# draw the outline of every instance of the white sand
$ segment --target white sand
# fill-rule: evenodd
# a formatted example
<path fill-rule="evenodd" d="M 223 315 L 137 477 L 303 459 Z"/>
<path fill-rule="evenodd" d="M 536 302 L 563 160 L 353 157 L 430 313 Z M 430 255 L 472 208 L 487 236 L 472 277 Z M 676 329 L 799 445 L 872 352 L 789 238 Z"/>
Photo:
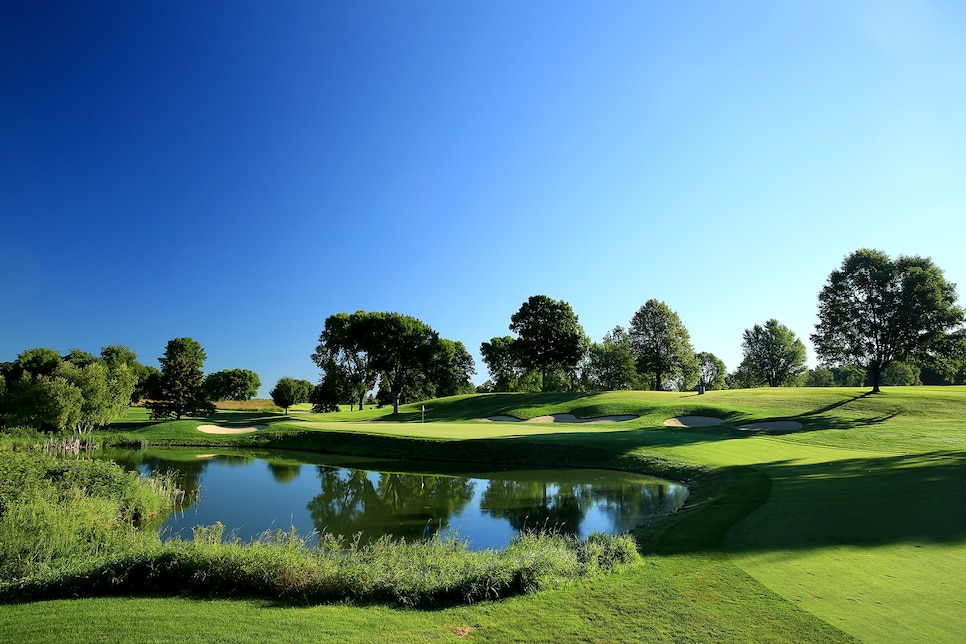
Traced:
<path fill-rule="evenodd" d="M 723 419 L 713 417 L 701 416 L 681 416 L 665 420 L 663 424 L 670 427 L 706 427 L 720 424 L 724 422 Z"/>
<path fill-rule="evenodd" d="M 197 429 L 202 432 L 212 434 L 240 434 L 251 433 L 267 427 L 267 425 L 259 425 L 248 427 L 224 427 L 213 425 L 200 425 Z"/>
<path fill-rule="evenodd" d="M 634 415 L 607 416 L 585 419 L 580 419 L 571 414 L 556 414 L 537 417 L 525 421 L 516 417 L 503 415 L 497 416 L 493 416 L 481 419 L 485 421 L 500 422 L 521 422 L 544 423 L 568 423 L 572 424 L 591 423 L 609 423 L 622 422 L 638 418 Z"/>
<path fill-rule="evenodd" d="M 772 421 L 768 422 L 764 422 L 745 424 L 738 427 L 739 430 L 748 431 L 785 431 L 802 429 L 803 425 L 797 421 Z"/>

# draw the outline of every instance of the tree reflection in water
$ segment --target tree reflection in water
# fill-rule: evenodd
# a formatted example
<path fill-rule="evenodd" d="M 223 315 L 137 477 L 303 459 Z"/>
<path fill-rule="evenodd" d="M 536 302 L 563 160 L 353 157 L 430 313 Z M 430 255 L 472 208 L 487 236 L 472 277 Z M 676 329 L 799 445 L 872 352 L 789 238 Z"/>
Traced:
<path fill-rule="evenodd" d="M 449 519 L 472 499 L 476 482 L 464 477 L 370 472 L 318 466 L 317 473 L 323 491 L 306 505 L 317 531 L 350 537 L 361 531 L 363 543 L 376 539 L 385 533 L 385 525 L 390 521 L 394 527 L 392 537 L 410 540 L 426 538 L 449 527 Z"/>

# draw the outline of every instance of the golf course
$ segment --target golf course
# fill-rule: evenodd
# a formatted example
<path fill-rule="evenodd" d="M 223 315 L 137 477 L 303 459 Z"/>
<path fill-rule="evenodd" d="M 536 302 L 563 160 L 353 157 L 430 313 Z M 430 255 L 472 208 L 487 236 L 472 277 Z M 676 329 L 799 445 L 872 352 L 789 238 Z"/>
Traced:
<path fill-rule="evenodd" d="M 317 414 L 219 411 L 207 418 L 153 423 L 138 408 L 100 439 L 139 440 L 142 444 L 223 447 L 263 447 L 450 462 L 456 469 L 478 463 L 613 469 L 650 474 L 687 483 L 691 491 L 687 504 L 673 515 L 632 530 L 642 558 L 614 572 L 581 578 L 552 589 L 508 598 L 423 610 L 378 603 L 295 604 L 266 597 L 225 599 L 175 593 L 14 602 L 0 606 L 0 640 L 7 641 L 501 641 L 640 641 L 644 642 L 797 641 L 958 641 L 966 628 L 962 589 L 966 566 L 966 420 L 966 391 L 959 387 L 885 387 L 881 393 L 845 388 L 769 388 L 706 392 L 645 392 L 467 395 L 403 406 L 395 416 L 387 409 Z M 620 416 L 620 422 L 551 422 L 564 413 L 583 420 Z M 247 431 L 211 433 L 212 426 Z"/>

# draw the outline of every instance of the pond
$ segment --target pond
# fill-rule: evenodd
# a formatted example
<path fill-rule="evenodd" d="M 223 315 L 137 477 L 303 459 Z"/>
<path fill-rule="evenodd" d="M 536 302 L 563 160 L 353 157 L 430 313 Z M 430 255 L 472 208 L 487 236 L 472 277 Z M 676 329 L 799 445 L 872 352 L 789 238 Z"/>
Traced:
<path fill-rule="evenodd" d="M 99 455 L 142 473 L 173 470 L 186 493 L 184 505 L 159 525 L 165 538 L 191 539 L 193 526 L 224 523 L 226 532 L 248 542 L 268 530 L 288 530 L 292 525 L 303 538 L 325 532 L 352 538 L 361 531 L 361 544 L 388 534 L 408 540 L 454 534 L 472 549 L 501 548 L 522 530 L 547 527 L 585 538 L 590 532 L 620 533 L 679 508 L 689 494 L 685 485 L 623 472 L 583 469 L 487 470 L 449 463 L 411 462 L 309 453 L 246 451 L 218 452 L 169 448 L 107 451 Z"/>

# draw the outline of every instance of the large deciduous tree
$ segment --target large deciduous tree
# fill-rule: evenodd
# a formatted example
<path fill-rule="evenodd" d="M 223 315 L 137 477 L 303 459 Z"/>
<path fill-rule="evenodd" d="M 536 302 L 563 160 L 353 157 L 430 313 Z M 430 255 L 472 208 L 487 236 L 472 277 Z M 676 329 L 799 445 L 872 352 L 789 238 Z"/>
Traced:
<path fill-rule="evenodd" d="M 523 366 L 541 370 L 542 390 L 547 391 L 547 372 L 557 366 L 572 374 L 585 354 L 589 343 L 577 317 L 568 302 L 555 300 L 543 295 L 530 296 L 511 317 L 509 329 L 519 335 L 513 345 Z"/>
<path fill-rule="evenodd" d="M 212 373 L 205 377 L 204 385 L 210 400 L 221 400 L 242 401 L 249 400 L 256 395 L 261 384 L 260 379 L 255 372 L 245 369 L 228 369 Z"/>
<path fill-rule="evenodd" d="M 325 321 L 316 350 L 312 355 L 312 359 L 323 372 L 321 387 L 314 395 L 317 399 L 312 402 L 321 408 L 330 409 L 341 402 L 347 401 L 357 401 L 362 411 L 366 394 L 375 387 L 378 377 L 378 373 L 366 348 L 366 338 L 363 334 L 364 320 L 368 314 L 362 310 L 352 314 L 340 313 L 329 316 Z"/>
<path fill-rule="evenodd" d="M 159 360 L 161 367 L 161 375 L 156 390 L 150 393 L 151 399 L 145 405 L 151 412 L 153 418 L 164 418 L 173 417 L 179 420 L 182 416 L 205 415 L 213 413 L 215 409 L 205 390 L 202 368 L 206 355 L 200 343 L 190 338 L 177 338 L 168 341 L 164 355 Z"/>
<path fill-rule="evenodd" d="M 917 256 L 899 256 L 895 261 L 879 250 L 859 249 L 845 258 L 840 268 L 831 273 L 818 298 L 819 322 L 811 338 L 821 362 L 829 366 L 857 365 L 866 370 L 874 392 L 879 392 L 883 371 L 895 361 L 911 361 L 930 366 L 941 372 L 953 372 L 962 356 L 964 341 L 962 326 L 964 312 L 956 303 L 956 286 L 946 280 L 943 273 L 930 259 Z"/>
<path fill-rule="evenodd" d="M 771 387 L 795 385 L 800 382 L 802 377 L 807 372 L 805 346 L 790 329 L 774 319 L 770 319 L 762 326 L 757 324 L 743 332 L 743 362 L 754 380 L 762 382 Z"/>
<path fill-rule="evenodd" d="M 374 383 L 374 374 L 378 375 L 380 385 L 397 414 L 404 391 L 417 398 L 468 392 L 471 388 L 469 377 L 475 372 L 472 357 L 461 343 L 440 338 L 437 332 L 420 320 L 404 314 L 360 311 L 352 315 L 340 314 L 328 318 L 313 359 L 323 370 L 323 377 L 312 398 L 317 409 L 331 409 L 347 391 L 352 391 L 361 404 Z"/>
<path fill-rule="evenodd" d="M 670 385 L 682 390 L 690 387 L 697 379 L 699 366 L 688 332 L 677 313 L 669 308 L 665 303 L 652 298 L 641 306 L 631 320 L 629 334 L 639 373 L 648 380 L 655 390 L 663 390 Z"/>

